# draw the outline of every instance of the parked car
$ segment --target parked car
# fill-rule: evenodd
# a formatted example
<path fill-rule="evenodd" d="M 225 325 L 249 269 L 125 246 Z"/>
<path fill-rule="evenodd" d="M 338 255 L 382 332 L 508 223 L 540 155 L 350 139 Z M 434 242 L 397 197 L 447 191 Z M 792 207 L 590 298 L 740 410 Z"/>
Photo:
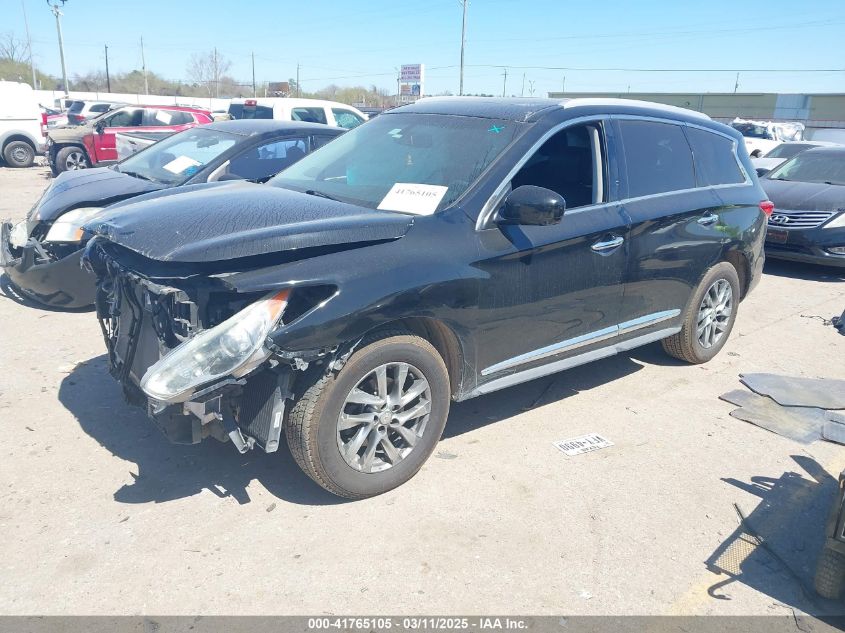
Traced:
<path fill-rule="evenodd" d="M 386 108 L 378 107 L 362 107 L 358 109 L 365 115 L 366 115 L 368 120 L 372 119 L 384 112 Z"/>
<path fill-rule="evenodd" d="M 751 161 L 754 166 L 758 176 L 764 175 L 790 158 L 805 150 L 815 147 L 830 146 L 834 146 L 838 144 L 821 141 L 788 141 L 780 144 L 761 157 L 757 158 L 752 157 Z"/>
<path fill-rule="evenodd" d="M 87 120 L 97 117 L 104 113 L 117 108 L 125 104 L 117 102 L 104 101 L 72 100 L 67 108 L 67 117 L 69 125 L 80 125 Z"/>
<path fill-rule="evenodd" d="M 775 210 L 769 219 L 765 245 L 767 257 L 834 266 L 845 266 L 845 145 L 810 149 L 800 153 L 762 178 L 761 183 L 769 198 L 775 205 Z"/>
<path fill-rule="evenodd" d="M 251 99 L 232 99 L 228 111 L 233 119 L 273 119 L 289 121 L 300 121 L 325 124 L 344 128 L 351 129 L 365 122 L 368 117 L 352 106 L 336 102 L 311 99 L 287 98 L 253 98 Z"/>
<path fill-rule="evenodd" d="M 382 493 L 410 479 L 435 448 L 446 422 L 450 400 L 464 400 L 658 340 L 669 354 L 694 364 L 708 361 L 725 345 L 741 301 L 760 279 L 768 202 L 735 130 L 688 110 L 627 100 L 434 98 L 386 112 L 279 174 L 265 186 L 237 183 L 121 203 L 87 225 L 96 235 L 85 250 L 82 264 L 98 276 L 97 314 L 103 329 L 112 371 L 132 403 L 143 406 L 171 441 L 195 443 L 208 436 L 231 441 L 238 450 L 277 451 L 283 428 L 296 463 L 317 483 L 338 496 L 358 498 Z"/>
<path fill-rule="evenodd" d="M 803 140 L 804 124 L 797 122 L 780 122 L 747 120 L 736 118 L 730 125 L 743 135 L 748 154 L 752 157 L 759 157 L 775 148 L 779 144 L 786 141 L 798 141 Z"/>
<path fill-rule="evenodd" d="M 44 136 L 47 126 L 46 116 L 42 114 L 33 90 L 28 84 L 4 81 L 0 81 L 0 155 L 9 167 L 30 167 L 34 162 L 36 154 L 44 154 L 45 144 Z"/>
<path fill-rule="evenodd" d="M 66 113 L 56 109 L 40 105 L 40 109 L 46 120 L 46 125 L 47 129 L 67 125 L 68 123 L 68 118 Z"/>
<path fill-rule="evenodd" d="M 115 134 L 125 132 L 178 132 L 197 125 L 210 123 L 212 119 L 209 111 L 193 107 L 152 105 L 148 106 L 124 106 L 106 113 L 79 126 L 53 129 L 48 132 L 48 160 L 54 175 L 66 171 L 111 164 L 117 161 L 116 141 Z"/>
<path fill-rule="evenodd" d="M 151 192 L 182 188 L 210 182 L 241 179 L 262 182 L 345 131 L 339 128 L 293 122 L 263 121 L 229 121 L 192 128 L 173 135 L 111 167 L 66 172 L 56 178 L 24 221 L 14 226 L 7 222 L 0 229 L 0 266 L 24 295 L 40 303 L 58 307 L 72 308 L 90 305 L 94 302 L 94 278 L 79 266 L 81 251 L 90 236 L 81 227 L 109 204 Z"/>

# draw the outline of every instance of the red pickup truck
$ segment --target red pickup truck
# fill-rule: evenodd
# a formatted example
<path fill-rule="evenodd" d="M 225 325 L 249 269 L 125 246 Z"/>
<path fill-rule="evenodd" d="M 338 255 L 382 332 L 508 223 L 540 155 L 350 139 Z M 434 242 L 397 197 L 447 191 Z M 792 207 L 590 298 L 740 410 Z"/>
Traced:
<path fill-rule="evenodd" d="M 49 129 L 47 143 L 48 147 L 47 156 L 54 175 L 64 171 L 111 164 L 117 161 L 116 140 L 115 135 L 119 132 L 178 132 L 191 127 L 212 122 L 211 111 L 195 107 L 160 105 L 122 106 L 77 126 Z"/>

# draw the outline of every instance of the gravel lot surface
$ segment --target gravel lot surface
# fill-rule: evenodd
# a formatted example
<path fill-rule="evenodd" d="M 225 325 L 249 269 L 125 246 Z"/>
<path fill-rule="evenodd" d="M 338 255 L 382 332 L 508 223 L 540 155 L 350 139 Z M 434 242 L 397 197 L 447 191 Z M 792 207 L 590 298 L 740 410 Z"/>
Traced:
<path fill-rule="evenodd" d="M 771 372 L 810 377 L 845 378 L 845 338 L 823 322 L 845 309 L 845 272 L 770 261 L 760 285 L 742 305 L 731 340 L 719 356 L 704 366 L 684 366 L 669 358 L 655 345 L 453 406 L 444 438 L 432 458 L 410 483 L 388 494 L 359 502 L 344 502 L 323 492 L 296 468 L 285 447 L 272 456 L 257 452 L 245 455 L 212 440 L 194 447 L 170 446 L 140 411 L 129 407 L 106 369 L 103 341 L 93 312 L 53 312 L 18 301 L 6 283 L 0 296 L 0 559 L 0 614 L 485 614 L 736 614 L 845 613 L 845 607 L 808 598 L 800 585 L 809 588 L 837 475 L 845 465 L 845 447 L 822 442 L 804 446 L 728 416 L 732 407 L 717 396 L 739 386 L 740 372 Z M 0 217 L 22 218 L 50 180 L 46 167 L 0 170 Z M 596 432 L 615 443 L 609 449 L 567 458 L 552 442 Z M 744 534 L 736 508 L 756 535 Z"/>

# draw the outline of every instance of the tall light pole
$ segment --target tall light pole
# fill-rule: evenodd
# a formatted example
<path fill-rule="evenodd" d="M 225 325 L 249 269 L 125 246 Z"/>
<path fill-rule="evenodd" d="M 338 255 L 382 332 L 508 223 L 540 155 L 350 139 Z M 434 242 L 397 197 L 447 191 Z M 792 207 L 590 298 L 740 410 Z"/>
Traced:
<path fill-rule="evenodd" d="M 53 2 L 47 0 L 48 6 L 50 6 L 53 13 L 56 19 L 59 46 L 65 97 L 67 97 L 69 93 L 69 86 L 67 74 L 63 44 L 63 39 L 60 18 L 63 14 L 59 8 L 64 6 L 67 0 L 54 0 Z M 60 1 L 62 5 L 58 5 Z"/>
<path fill-rule="evenodd" d="M 36 73 L 33 56 L 31 43 L 31 39 L 24 0 L 21 0 L 26 32 L 30 66 L 31 66 L 33 90 L 37 90 L 38 88 L 36 77 Z"/>
<path fill-rule="evenodd" d="M 467 8 L 468 0 L 461 0 L 462 6 L 462 31 L 461 38 L 460 61 L 459 95 L 463 96 L 464 88 L 464 67 L 465 45 L 466 26 Z"/>

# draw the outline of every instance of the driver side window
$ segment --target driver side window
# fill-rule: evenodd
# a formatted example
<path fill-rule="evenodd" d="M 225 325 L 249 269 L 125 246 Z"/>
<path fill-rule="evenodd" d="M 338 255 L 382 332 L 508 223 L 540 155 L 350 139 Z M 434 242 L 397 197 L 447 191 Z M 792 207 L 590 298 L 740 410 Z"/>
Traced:
<path fill-rule="evenodd" d="M 532 185 L 552 190 L 564 198 L 567 210 L 606 201 L 602 137 L 599 122 L 586 125 L 575 126 L 562 130 L 547 140 L 528 160 L 511 181 L 512 190 L 524 185 Z"/>

